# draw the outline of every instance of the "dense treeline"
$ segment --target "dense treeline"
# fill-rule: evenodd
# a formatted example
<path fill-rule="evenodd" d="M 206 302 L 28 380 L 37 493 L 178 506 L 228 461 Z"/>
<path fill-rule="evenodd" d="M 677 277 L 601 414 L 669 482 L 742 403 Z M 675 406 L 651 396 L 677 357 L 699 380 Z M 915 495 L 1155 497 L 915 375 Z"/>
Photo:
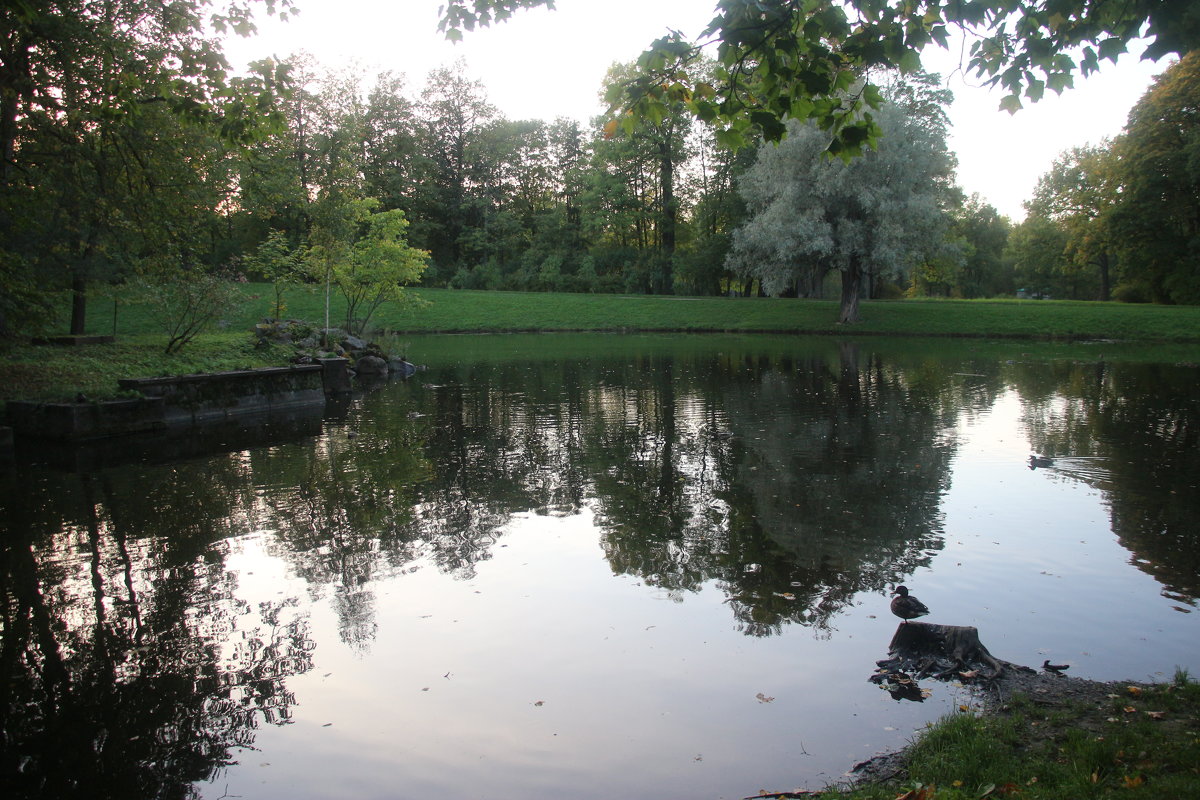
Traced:
<path fill-rule="evenodd" d="M 87 299 L 108 283 L 194 284 L 200 274 L 271 280 L 277 284 L 276 314 L 285 314 L 288 283 L 324 283 L 364 310 L 391 298 L 397 281 L 452 288 L 675 294 L 842 295 L 844 320 L 854 321 L 858 297 L 1035 295 L 1183 303 L 1200 302 L 1195 194 L 1200 136 L 1194 112 L 1200 93 L 1195 57 L 1172 67 L 1132 112 L 1127 133 L 1117 141 L 1066 153 L 1041 182 L 1025 222 L 1015 227 L 978 196 L 964 198 L 955 185 L 953 155 L 946 150 L 946 91 L 922 72 L 882 83 L 887 104 L 874 114 L 880 145 L 857 159 L 829 159 L 830 133 L 815 123 L 794 122 L 785 142 L 731 149 L 680 102 L 628 120 L 507 120 L 460 64 L 432 70 L 417 87 L 400 75 L 328 70 L 303 53 L 283 64 L 257 63 L 248 77 L 231 77 L 217 40 L 206 38 L 201 4 L 122 0 L 103 6 L 66 0 L 52 4 L 20 4 L 3 12 L 3 169 L 0 173 L 0 328 L 26 331 L 47 323 L 53 292 L 73 296 L 72 332 L 83 332 Z M 601 92 L 635 79 L 635 65 L 614 65 Z M 248 6 L 235 3 L 224 22 L 244 29 Z M 204 299 L 176 291 L 185 307 Z M 373 282 L 390 290 L 362 293 Z"/>
<path fill-rule="evenodd" d="M 1130 112 L 1124 134 L 1114 139 L 1064 152 L 1039 182 L 1033 199 L 1026 204 L 1028 218 L 1014 230 L 1009 246 L 1018 282 L 1037 291 L 1068 298 L 1187 304 L 1200 304 L 1200 56 L 1194 52 L 1167 68 Z"/>

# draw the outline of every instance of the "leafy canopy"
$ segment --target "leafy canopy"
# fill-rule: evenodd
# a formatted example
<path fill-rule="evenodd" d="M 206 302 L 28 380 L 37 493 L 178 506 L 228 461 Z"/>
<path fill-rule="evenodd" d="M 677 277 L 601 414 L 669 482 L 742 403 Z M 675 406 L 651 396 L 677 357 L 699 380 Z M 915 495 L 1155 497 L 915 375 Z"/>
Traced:
<path fill-rule="evenodd" d="M 1193 0 L 846 0 L 716 0 L 716 15 L 694 42 L 673 31 L 652 43 L 639 60 L 642 74 L 609 92 L 608 101 L 627 112 L 626 131 L 637 118 L 661 119 L 672 102 L 684 102 L 695 116 L 716 126 L 722 144 L 738 148 L 759 133 L 773 142 L 786 136 L 786 119 L 811 120 L 831 134 L 829 151 L 847 158 L 874 144 L 880 128 L 861 112 L 881 106 L 880 92 L 869 83 L 847 95 L 866 69 L 885 68 L 911 73 L 920 68 L 920 52 L 932 42 L 946 48 L 952 26 L 962 29 L 971 41 L 968 67 L 987 84 L 1008 90 L 1000 106 L 1010 112 L 1041 98 L 1047 88 L 1058 93 L 1071 86 L 1076 72 L 1086 76 L 1125 51 L 1128 43 L 1144 32 L 1150 43 L 1144 56 L 1155 60 L 1169 53 L 1187 53 L 1200 41 L 1200 5 Z M 537 6 L 553 7 L 553 0 L 445 0 L 440 28 L 451 41 L 461 39 L 462 32 L 509 18 L 516 10 Z M 704 49 L 712 47 L 719 66 L 714 81 L 700 77 L 695 68 Z"/>

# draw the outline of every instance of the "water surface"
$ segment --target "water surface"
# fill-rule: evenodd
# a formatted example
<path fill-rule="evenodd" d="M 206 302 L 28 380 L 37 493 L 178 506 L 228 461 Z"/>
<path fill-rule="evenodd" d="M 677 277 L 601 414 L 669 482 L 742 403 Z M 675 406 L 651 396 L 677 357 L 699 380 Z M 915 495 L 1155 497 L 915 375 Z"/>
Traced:
<path fill-rule="evenodd" d="M 975 626 L 993 655 L 1022 664 L 1071 663 L 1070 674 L 1099 679 L 1166 679 L 1177 666 L 1200 669 L 1200 517 L 1197 368 L 1170 356 L 1135 358 L 1112 345 L 1063 347 L 738 336 L 554 336 L 410 338 L 409 355 L 430 368 L 412 380 L 371 387 L 329 415 L 161 441 L 126 440 L 74 451 L 27 447 L 3 479 L 5 698 L 3 768 L 5 796 L 328 798 L 716 798 L 821 786 L 876 752 L 901 745 L 925 723 L 974 700 L 962 687 L 929 681 L 924 702 L 897 701 L 867 681 L 899 622 L 886 611 L 890 589 L 902 582 L 933 609 L 930 621 Z"/>

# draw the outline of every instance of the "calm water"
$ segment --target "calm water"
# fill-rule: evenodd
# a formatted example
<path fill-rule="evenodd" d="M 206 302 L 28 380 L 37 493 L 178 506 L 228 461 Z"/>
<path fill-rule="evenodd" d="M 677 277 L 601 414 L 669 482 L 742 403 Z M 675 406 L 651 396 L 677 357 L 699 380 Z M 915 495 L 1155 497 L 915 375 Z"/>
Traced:
<path fill-rule="evenodd" d="M 1134 361 L 1113 346 L 1042 347 L 750 337 L 517 336 L 411 338 L 410 355 L 430 368 L 413 380 L 376 387 L 326 417 L 160 442 L 125 441 L 78 451 L 31 447 L 3 475 L 3 773 L 4 796 L 163 798 L 739 798 L 766 789 L 818 788 L 874 753 L 901 745 L 926 722 L 972 699 L 962 688 L 930 681 L 925 702 L 897 701 L 867 681 L 898 623 L 887 611 L 888 591 L 901 581 L 934 610 L 930 621 L 974 626 L 995 656 L 1028 665 L 1071 663 L 1071 675 L 1104 679 L 1168 679 L 1177 665 L 1200 673 L 1200 368 Z M 1053 462 L 1031 470 L 1033 452 Z"/>

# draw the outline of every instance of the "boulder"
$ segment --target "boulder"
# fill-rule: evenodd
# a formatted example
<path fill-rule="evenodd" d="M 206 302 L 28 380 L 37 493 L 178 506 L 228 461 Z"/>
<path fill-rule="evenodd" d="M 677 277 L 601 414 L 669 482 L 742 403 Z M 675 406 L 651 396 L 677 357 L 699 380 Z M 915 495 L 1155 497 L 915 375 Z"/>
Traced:
<path fill-rule="evenodd" d="M 357 359 L 354 364 L 355 371 L 360 375 L 385 375 L 389 372 L 388 364 L 385 360 L 377 356 L 371 355 L 366 355 Z"/>

